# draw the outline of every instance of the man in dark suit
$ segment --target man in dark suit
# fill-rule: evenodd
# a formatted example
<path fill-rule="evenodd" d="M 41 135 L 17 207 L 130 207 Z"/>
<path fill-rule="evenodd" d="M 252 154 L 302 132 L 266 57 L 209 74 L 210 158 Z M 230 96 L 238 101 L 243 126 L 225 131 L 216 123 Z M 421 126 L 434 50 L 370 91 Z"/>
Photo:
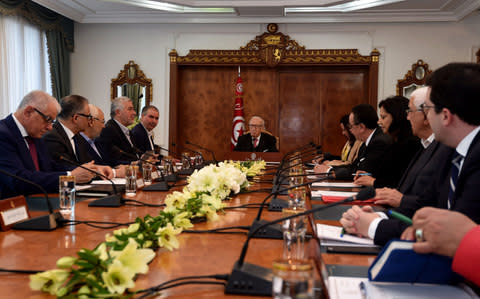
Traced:
<path fill-rule="evenodd" d="M 47 146 L 51 157 L 58 163 L 69 167 L 71 164 L 56 157 L 57 153 L 68 159 L 81 164 L 90 162 L 93 159 L 85 152 L 78 150 L 79 137 L 78 133 L 85 130 L 91 117 L 87 99 L 78 95 L 70 95 L 61 99 L 60 102 L 61 110 L 57 117 L 57 121 L 53 125 L 52 130 L 46 133 L 42 138 Z"/>
<path fill-rule="evenodd" d="M 105 154 L 101 152 L 99 148 L 97 147 L 96 138 L 100 136 L 101 131 L 105 128 L 105 123 L 104 114 L 102 110 L 98 107 L 89 103 L 91 118 L 87 127 L 84 131 L 80 133 L 81 138 L 79 138 L 79 144 L 78 149 L 83 152 L 88 153 L 89 157 L 94 160 L 96 165 L 109 165 L 107 159 L 104 158 Z M 125 166 L 121 164 L 119 165 L 114 164 L 109 166 L 111 166 L 115 177 L 125 177 Z"/>
<path fill-rule="evenodd" d="M 262 132 L 265 128 L 265 123 L 263 119 L 257 116 L 253 116 L 249 122 L 249 133 L 241 136 L 238 139 L 237 145 L 235 146 L 234 151 L 249 152 L 277 152 L 278 150 L 276 146 L 276 138 L 269 134 Z"/>
<path fill-rule="evenodd" d="M 58 192 L 58 176 L 67 174 L 74 175 L 78 183 L 91 181 L 93 174 L 81 168 L 75 168 L 71 166 L 67 168 L 54 162 L 49 156 L 47 147 L 41 137 L 47 132 L 51 130 L 53 122 L 60 110 L 60 106 L 55 98 L 42 91 L 32 91 L 25 96 L 14 113 L 0 121 L 0 168 L 8 172 L 41 185 L 46 191 L 51 193 Z M 31 185 L 0 173 L 0 189 L 1 197 L 5 198 L 17 195 L 23 195 L 40 192 L 37 188 Z M 95 170 L 95 165 L 84 165 Z"/>
<path fill-rule="evenodd" d="M 357 140 L 364 142 L 359 150 L 358 157 L 349 165 L 332 167 L 321 164 L 315 166 L 315 172 L 322 173 L 333 171 L 335 173 L 345 173 L 343 177 L 336 176 L 337 179 L 348 180 L 352 179 L 351 174 L 359 170 L 365 171 L 372 174 L 374 178 L 379 170 L 379 163 L 388 148 L 393 142 L 391 137 L 383 132 L 377 125 L 378 118 L 377 113 L 371 105 L 365 104 L 360 104 L 352 108 L 349 118 L 349 122 L 350 130 Z"/>
<path fill-rule="evenodd" d="M 96 143 L 101 152 L 105 154 L 104 159 L 107 159 L 108 165 L 128 164 L 132 161 L 137 160 L 137 150 L 130 136 L 130 130 L 126 127 L 133 124 L 136 114 L 131 100 L 127 97 L 119 97 L 112 100 L 110 113 L 111 119 L 107 122 Z"/>
<path fill-rule="evenodd" d="M 157 126 L 159 119 L 159 111 L 153 104 L 148 106 L 144 106 L 141 112 L 141 116 L 140 121 L 131 131 L 131 136 L 133 142 L 139 150 L 143 153 L 147 151 L 154 151 L 156 146 L 154 143 L 153 134 L 153 129 Z"/>
<path fill-rule="evenodd" d="M 476 222 L 480 222 L 480 200 L 478 196 L 478 185 L 480 181 L 480 127 L 480 103 L 478 99 L 480 92 L 480 66 L 475 64 L 463 64 L 458 63 L 447 65 L 435 71 L 427 80 L 427 86 L 429 86 L 429 95 L 422 106 L 422 110 L 426 115 L 437 140 L 451 149 L 442 150 L 443 154 L 434 163 L 434 174 L 430 178 L 430 183 L 424 186 L 425 191 L 415 204 L 419 207 L 430 206 L 458 211 L 466 215 Z M 402 236 L 411 236 L 412 228 L 404 224 L 382 228 L 382 236 L 375 236 L 375 242 L 382 243 L 387 242 L 389 233 L 405 230 Z M 368 212 L 357 209 L 359 216 L 360 222 L 354 220 L 354 230 L 346 226 L 347 231 L 365 231 L 365 221 L 368 217 L 360 214 Z M 391 239 L 399 235 L 390 235 Z M 387 230 L 393 228 L 391 232 Z"/>

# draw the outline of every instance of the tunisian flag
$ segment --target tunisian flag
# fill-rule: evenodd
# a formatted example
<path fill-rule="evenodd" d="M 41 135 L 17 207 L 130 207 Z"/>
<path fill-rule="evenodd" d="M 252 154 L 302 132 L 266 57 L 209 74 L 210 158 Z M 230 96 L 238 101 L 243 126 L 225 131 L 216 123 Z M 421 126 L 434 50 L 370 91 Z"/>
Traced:
<path fill-rule="evenodd" d="M 244 108 L 243 105 L 243 85 L 242 80 L 240 74 L 240 66 L 238 69 L 238 76 L 236 84 L 235 95 L 235 99 L 234 114 L 231 139 L 231 150 L 233 150 L 237 143 L 238 137 L 242 135 L 245 130 Z"/>

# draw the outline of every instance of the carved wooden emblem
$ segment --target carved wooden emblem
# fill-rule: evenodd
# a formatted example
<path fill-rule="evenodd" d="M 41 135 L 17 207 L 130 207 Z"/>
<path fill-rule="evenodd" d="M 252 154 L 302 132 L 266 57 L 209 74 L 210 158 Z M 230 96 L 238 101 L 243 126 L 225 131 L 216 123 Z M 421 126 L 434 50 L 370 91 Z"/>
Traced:
<path fill-rule="evenodd" d="M 278 26 L 272 23 L 267 26 L 268 31 L 258 36 L 253 40 L 249 42 L 246 46 L 240 48 L 240 50 L 259 51 L 260 57 L 263 62 L 269 67 L 273 67 L 279 64 L 282 60 L 284 56 L 285 50 L 303 50 L 306 48 L 304 46 L 300 46 L 297 42 L 293 40 L 287 35 L 277 32 Z"/>

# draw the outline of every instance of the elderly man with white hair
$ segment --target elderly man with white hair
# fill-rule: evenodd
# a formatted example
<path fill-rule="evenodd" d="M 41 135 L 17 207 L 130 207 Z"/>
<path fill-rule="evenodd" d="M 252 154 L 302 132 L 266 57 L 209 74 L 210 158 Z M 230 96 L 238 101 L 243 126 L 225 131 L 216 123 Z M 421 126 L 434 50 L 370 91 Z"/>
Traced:
<path fill-rule="evenodd" d="M 277 152 L 276 142 L 276 138 L 268 133 L 262 132 L 265 128 L 265 122 L 261 117 L 257 116 L 253 116 L 249 122 L 249 130 L 250 132 L 239 137 L 237 144 L 234 149 L 234 151 L 251 152 Z"/>

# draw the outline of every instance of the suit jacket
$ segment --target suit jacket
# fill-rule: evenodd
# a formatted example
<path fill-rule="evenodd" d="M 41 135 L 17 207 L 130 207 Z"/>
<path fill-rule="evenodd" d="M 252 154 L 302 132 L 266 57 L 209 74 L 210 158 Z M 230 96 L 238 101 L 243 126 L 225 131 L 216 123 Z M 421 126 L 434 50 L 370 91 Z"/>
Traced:
<path fill-rule="evenodd" d="M 80 147 L 79 149 L 79 144 L 83 139 L 80 135 L 76 135 L 74 138 L 76 145 L 76 155 L 71 143 L 64 129 L 60 123 L 57 120 L 53 125 L 52 130 L 46 133 L 42 138 L 47 146 L 50 155 L 52 159 L 56 160 L 56 162 L 65 166 L 66 167 L 73 166 L 69 163 L 55 158 L 56 153 L 60 154 L 69 160 L 74 161 L 80 164 L 86 163 L 92 161 L 92 157 L 88 154 L 89 153 Z"/>
<path fill-rule="evenodd" d="M 239 136 L 237 144 L 234 149 L 234 151 L 249 152 L 278 152 L 276 145 L 276 138 L 269 134 L 265 133 L 261 133 L 260 138 L 258 145 L 254 149 L 252 141 L 252 137 L 250 133 Z"/>
<path fill-rule="evenodd" d="M 343 172 L 343 176 L 337 176 L 336 179 L 347 180 L 351 180 L 352 178 L 351 174 L 359 170 L 363 170 L 372 174 L 375 178 L 379 177 L 380 164 L 387 150 L 392 143 L 393 142 L 391 137 L 383 132 L 380 128 L 376 128 L 367 147 L 364 142 L 359 150 L 358 157 L 354 160 L 352 164 L 343 166 L 334 166 L 333 169 L 336 173 Z"/>
<path fill-rule="evenodd" d="M 140 123 L 138 123 L 131 131 L 131 137 L 132 141 L 137 148 L 143 153 L 147 151 L 156 149 L 155 148 L 155 143 L 153 149 L 151 147 L 149 138 L 148 133 L 144 126 Z M 152 142 L 153 144 L 153 139 Z"/>
<path fill-rule="evenodd" d="M 83 164 L 91 161 L 94 160 L 95 164 L 100 165 L 109 165 L 107 161 L 103 158 L 104 154 L 100 151 L 95 141 L 95 144 L 100 153 L 100 156 L 95 150 L 81 134 L 76 135 L 77 141 L 77 150 L 83 152 L 82 156 L 87 158 L 86 159 L 88 160 L 80 162 Z"/>
<path fill-rule="evenodd" d="M 480 198 L 478 195 L 478 185 L 480 181 L 480 134 L 477 134 L 471 144 L 467 154 L 464 160 L 462 168 L 457 180 L 456 188 L 451 209 L 463 213 L 477 223 L 480 222 Z M 424 190 L 422 195 L 413 201 L 409 202 L 407 206 L 399 206 L 398 211 L 412 217 L 414 212 L 423 206 L 432 206 L 440 208 L 447 209 L 449 186 L 451 167 L 451 162 L 455 149 L 442 146 L 437 150 L 430 164 L 432 174 L 427 184 L 423 185 Z M 381 221 L 376 231 L 382 234 L 377 233 L 374 241 L 378 244 L 382 244 L 392 238 L 398 237 L 408 225 L 400 223 L 386 227 L 379 230 L 380 226 L 386 221 Z"/>
<path fill-rule="evenodd" d="M 394 188 L 397 187 L 402 176 L 410 163 L 415 156 L 422 148 L 419 138 L 412 135 L 401 140 L 395 141 L 390 145 L 384 154 L 379 164 L 376 179 L 373 186 L 377 188 L 386 187 Z"/>
<path fill-rule="evenodd" d="M 100 135 L 96 140 L 96 144 L 100 151 L 105 154 L 103 158 L 107 161 L 109 165 L 128 164 L 132 161 L 137 160 L 136 155 L 136 150 L 132 146 L 119 126 L 114 119 L 110 119 L 106 124 Z M 127 154 L 122 153 L 115 149 L 116 146 L 121 150 L 127 153 Z"/>
<path fill-rule="evenodd" d="M 42 139 L 36 139 L 34 140 L 38 156 L 40 171 L 36 171 L 30 152 L 20 131 L 11 115 L 0 121 L 0 168 L 10 173 L 34 182 L 42 187 L 49 193 L 58 193 L 58 179 L 59 175 L 66 175 L 66 170 L 71 170 L 75 167 L 62 168 L 62 166 L 56 163 L 51 159 L 46 146 Z M 0 173 L 0 194 L 1 198 L 6 198 L 18 195 L 24 195 L 41 192 L 38 188 L 29 184 L 7 176 Z"/>

